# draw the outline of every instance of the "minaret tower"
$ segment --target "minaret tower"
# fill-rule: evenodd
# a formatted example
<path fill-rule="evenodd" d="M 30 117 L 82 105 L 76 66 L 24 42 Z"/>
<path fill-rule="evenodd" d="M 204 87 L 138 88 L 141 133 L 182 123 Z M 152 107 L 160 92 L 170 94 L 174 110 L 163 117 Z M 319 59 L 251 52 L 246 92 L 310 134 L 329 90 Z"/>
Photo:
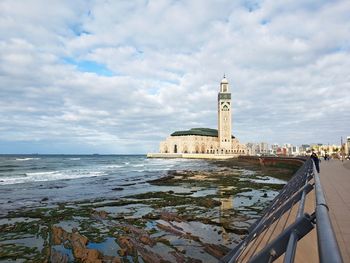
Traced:
<path fill-rule="evenodd" d="M 231 94 L 229 91 L 229 85 L 225 75 L 220 84 L 220 90 L 218 94 L 218 129 L 219 149 L 219 153 L 222 154 L 231 153 L 232 141 L 232 137 L 231 110 Z"/>

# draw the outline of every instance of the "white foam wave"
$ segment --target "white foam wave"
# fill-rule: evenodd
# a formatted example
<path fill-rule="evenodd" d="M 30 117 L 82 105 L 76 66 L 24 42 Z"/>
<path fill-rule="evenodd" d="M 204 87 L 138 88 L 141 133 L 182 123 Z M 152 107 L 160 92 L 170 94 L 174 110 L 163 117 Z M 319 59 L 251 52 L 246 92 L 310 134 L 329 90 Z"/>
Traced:
<path fill-rule="evenodd" d="M 110 169 L 117 168 L 125 167 L 122 165 L 110 165 L 106 166 L 106 168 Z"/>
<path fill-rule="evenodd" d="M 34 160 L 38 160 L 42 158 L 17 158 L 14 160 L 19 161 L 23 161 Z"/>
<path fill-rule="evenodd" d="M 81 158 L 69 158 L 69 160 L 81 160 Z"/>
<path fill-rule="evenodd" d="M 73 171 L 67 170 L 65 171 L 54 171 L 38 172 L 26 173 L 25 176 L 11 177 L 2 177 L 0 180 L 0 185 L 16 184 L 20 183 L 24 183 L 44 181 L 50 181 L 61 180 L 74 179 L 88 177 L 101 176 L 105 174 L 103 171 L 97 171 L 77 170 Z"/>
<path fill-rule="evenodd" d="M 132 167 L 144 167 L 146 165 L 142 164 L 134 164 L 136 165 L 132 165 Z"/>

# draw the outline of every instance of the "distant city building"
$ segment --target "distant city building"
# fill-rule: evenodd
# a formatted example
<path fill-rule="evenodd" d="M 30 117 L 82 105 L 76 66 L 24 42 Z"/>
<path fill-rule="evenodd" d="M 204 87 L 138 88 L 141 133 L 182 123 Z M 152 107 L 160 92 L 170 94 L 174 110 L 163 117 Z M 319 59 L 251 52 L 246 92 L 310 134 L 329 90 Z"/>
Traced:
<path fill-rule="evenodd" d="M 310 154 L 311 150 L 311 148 L 309 144 L 302 144 L 299 148 L 299 154 L 303 156 L 308 155 L 306 154 Z"/>
<path fill-rule="evenodd" d="M 255 155 L 257 154 L 256 149 L 256 144 L 254 143 L 247 143 L 246 146 L 247 154 L 250 155 Z"/>
<path fill-rule="evenodd" d="M 275 143 L 271 145 L 271 149 L 273 154 L 277 154 L 277 150 L 279 147 L 280 146 L 276 143 Z"/>
<path fill-rule="evenodd" d="M 269 148 L 269 144 L 265 142 L 261 142 L 259 143 L 248 143 L 246 144 L 247 154 L 250 155 L 266 155 L 271 154 L 271 149 Z"/>
<path fill-rule="evenodd" d="M 260 142 L 258 146 L 259 146 L 259 153 L 262 154 L 267 154 L 269 151 L 269 144 L 265 142 Z"/>

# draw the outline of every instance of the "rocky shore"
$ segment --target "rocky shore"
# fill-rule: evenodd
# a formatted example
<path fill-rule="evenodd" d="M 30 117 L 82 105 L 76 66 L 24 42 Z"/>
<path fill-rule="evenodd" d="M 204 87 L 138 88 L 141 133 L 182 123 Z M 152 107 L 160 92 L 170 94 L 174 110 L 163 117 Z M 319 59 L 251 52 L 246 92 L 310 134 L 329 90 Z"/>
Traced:
<path fill-rule="evenodd" d="M 270 167 L 263 167 L 258 164 L 236 160 L 227 160 L 223 161 L 211 161 L 218 168 L 206 171 L 171 170 L 164 177 L 147 182 L 154 187 L 152 192 L 134 194 L 111 200 L 103 199 L 61 203 L 53 205 L 46 204 L 46 200 L 42 200 L 42 207 L 30 208 L 12 211 L 6 217 L 0 218 L 0 260 L 22 262 L 216 262 L 239 242 L 247 233 L 247 228 L 276 195 L 297 168 L 297 165 L 278 165 Z M 122 191 L 117 186 L 114 191 Z"/>

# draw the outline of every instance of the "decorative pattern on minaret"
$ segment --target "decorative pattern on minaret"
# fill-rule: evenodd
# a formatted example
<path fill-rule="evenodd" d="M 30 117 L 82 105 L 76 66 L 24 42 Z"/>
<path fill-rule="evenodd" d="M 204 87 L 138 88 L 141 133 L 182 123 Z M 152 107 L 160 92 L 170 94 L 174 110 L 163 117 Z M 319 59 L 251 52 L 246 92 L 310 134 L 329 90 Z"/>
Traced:
<path fill-rule="evenodd" d="M 218 133 L 220 149 L 222 153 L 230 152 L 232 145 L 232 135 L 231 112 L 231 94 L 229 90 L 229 84 L 224 74 L 224 77 L 220 84 L 220 89 L 218 95 Z"/>

